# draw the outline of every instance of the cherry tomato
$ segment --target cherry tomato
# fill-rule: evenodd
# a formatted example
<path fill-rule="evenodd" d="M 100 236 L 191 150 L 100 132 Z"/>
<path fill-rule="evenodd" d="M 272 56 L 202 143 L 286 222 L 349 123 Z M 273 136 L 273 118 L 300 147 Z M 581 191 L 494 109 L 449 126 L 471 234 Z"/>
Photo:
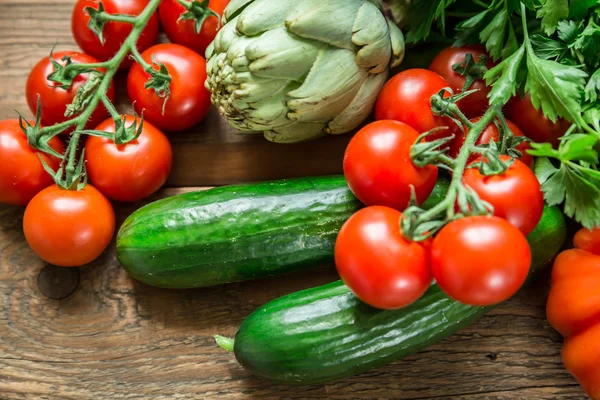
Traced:
<path fill-rule="evenodd" d="M 408 206 L 411 195 L 410 184 L 414 187 L 417 198 L 419 204 L 426 200 L 434 188 L 438 173 L 437 167 L 430 165 L 423 168 L 416 167 L 412 162 L 410 156 L 410 150 L 419 134 L 413 128 L 402 122 L 387 120 L 382 120 L 371 123 L 360 130 L 351 140 L 346 150 L 343 163 L 345 177 L 350 188 L 360 201 L 367 205 L 379 205 L 391 207 L 401 211 Z"/>
<path fill-rule="evenodd" d="M 484 66 L 490 69 L 495 65 L 482 46 L 467 46 L 465 47 L 449 47 L 441 51 L 434 59 L 428 68 L 437 73 L 446 80 L 455 93 L 460 93 L 465 85 L 466 77 L 452 69 L 455 64 L 464 64 L 466 55 L 471 54 L 476 63 L 481 61 L 482 57 L 487 57 L 487 61 Z M 467 89 L 470 90 L 478 89 L 478 91 L 470 95 L 457 103 L 461 111 L 468 117 L 477 117 L 482 115 L 489 106 L 488 95 L 491 90 L 482 79 L 478 79 Z"/>
<path fill-rule="evenodd" d="M 38 98 L 38 94 L 42 107 L 42 115 L 41 120 L 42 124 L 47 126 L 57 124 L 70 118 L 64 116 L 67 105 L 71 104 L 79 88 L 87 81 L 88 73 L 78 75 L 73 81 L 71 87 L 67 90 L 60 88 L 58 83 L 47 80 L 47 76 L 53 72 L 54 68 L 49 57 L 43 57 L 34 67 L 31 71 L 28 77 L 26 87 L 26 96 L 29 107 L 34 114 L 36 113 Z M 65 61 L 61 61 L 64 56 L 69 56 L 73 63 L 95 63 L 99 60 L 85 54 L 72 51 L 53 52 L 52 58 L 61 65 L 65 65 Z M 94 111 L 86 126 L 88 128 L 96 125 L 105 118 L 108 114 L 107 110 L 100 104 Z M 114 89 L 111 84 L 107 92 L 108 99 L 114 100 Z"/>
<path fill-rule="evenodd" d="M 584 228 L 579 230 L 574 237 L 574 244 L 575 248 L 581 249 L 592 253 L 600 256 L 600 228 L 596 227 L 591 230 Z"/>
<path fill-rule="evenodd" d="M 110 139 L 98 137 L 89 137 L 86 143 L 85 150 L 87 173 L 94 186 L 110 199 L 121 201 L 136 201 L 147 197 L 158 190 L 165 182 L 171 169 L 172 161 L 172 150 L 169 142 L 163 133 L 148 122 L 144 122 L 142 134 L 136 139 L 123 145 L 117 145 Z M 115 132 L 115 125 L 112 118 L 105 121 L 94 129 L 109 132 Z M 129 115 L 126 118 L 126 127 L 134 123 L 134 117 Z"/>
<path fill-rule="evenodd" d="M 524 234 L 505 220 L 497 217 L 476 216 L 462 218 L 451 222 L 441 229 L 433 241 L 431 249 L 431 263 L 433 275 L 439 286 L 448 296 L 462 303 L 477 306 L 486 306 L 495 304 L 506 300 L 516 293 L 525 281 L 530 267 L 531 259 L 530 247 Z"/>
<path fill-rule="evenodd" d="M 449 87 L 448 82 L 436 73 L 425 69 L 410 69 L 399 73 L 390 79 L 384 86 L 377 99 L 375 109 L 375 119 L 380 120 L 394 120 L 406 123 L 420 133 L 429 131 L 437 127 L 444 126 L 454 127 L 453 122 L 448 118 L 434 116 L 431 110 L 430 98 L 444 88 Z M 431 138 L 449 136 L 452 132 L 452 128 L 432 136 Z"/>
<path fill-rule="evenodd" d="M 494 215 L 506 220 L 527 235 L 536 227 L 542 215 L 544 206 L 544 200 L 540 184 L 535 175 L 526 165 L 518 160 L 514 161 L 507 171 L 500 175 L 486 176 L 482 175 L 477 168 L 468 168 L 463 175 L 463 183 L 475 190 L 481 199 L 490 203 L 494 208 Z M 501 156 L 502 161 L 508 161 L 511 157 Z"/>
<path fill-rule="evenodd" d="M 84 52 L 104 61 L 109 60 L 119 51 L 132 29 L 132 24 L 120 22 L 108 22 L 104 25 L 103 34 L 105 41 L 103 45 L 98 37 L 88 26 L 90 18 L 85 10 L 88 6 L 97 10 L 101 1 L 107 14 L 121 14 L 137 16 L 148 6 L 149 0 L 78 0 L 74 7 L 71 20 L 72 33 L 78 45 Z M 141 52 L 156 43 L 159 29 L 158 16 L 152 15 L 137 42 L 137 48 Z M 124 67 L 131 65 L 133 60 L 126 58 L 120 66 Z"/>
<path fill-rule="evenodd" d="M 500 132 L 494 123 L 492 121 L 484 130 L 479 138 L 476 142 L 476 145 L 489 144 L 492 140 L 498 143 L 500 134 Z M 460 150 L 464 143 L 468 130 L 468 128 L 464 134 L 460 129 L 455 129 L 456 137 L 451 143 L 449 153 L 451 157 L 455 158 L 459 155 Z M 531 148 L 528 142 L 523 142 L 516 147 L 522 154 L 520 160 L 528 166 L 533 166 L 533 157 L 525 151 Z M 507 119 L 507 124 L 515 137 L 524 136 L 522 131 L 513 123 Z M 472 161 L 477 158 L 477 154 L 473 154 L 469 157 L 469 161 Z M 474 123 L 479 121 L 481 117 L 478 117 L 470 120 Z"/>
<path fill-rule="evenodd" d="M 384 309 L 394 309 L 404 307 L 419 299 L 428 288 L 432 281 L 427 247 L 420 243 L 407 241 L 400 233 L 400 224 L 401 212 L 387 207 L 373 206 L 360 210 L 349 219 L 340 230 L 335 247 L 335 260 L 337 269 L 343 281 L 360 300 L 374 307 Z"/>
<path fill-rule="evenodd" d="M 60 164 L 60 159 L 34 150 L 28 144 L 27 138 L 20 127 L 18 119 L 0 121 L 0 203 L 23 206 L 27 204 L 35 195 L 43 189 L 53 184 L 53 180 L 43 167 L 39 158 L 40 154 L 44 160 L 52 169 L 57 170 Z M 56 136 L 48 142 L 52 148 L 59 153 L 64 153 L 64 145 Z"/>
<path fill-rule="evenodd" d="M 528 138 L 535 142 L 542 143 L 546 142 L 551 143 L 554 147 L 558 146 L 559 138 L 563 136 L 570 127 L 571 123 L 564 119 L 560 118 L 554 123 L 543 114 L 542 110 L 536 110 L 531 101 L 529 93 L 527 93 L 523 99 L 518 96 L 512 98 L 506 106 L 506 116 L 517 125 Z"/>
<path fill-rule="evenodd" d="M 159 15 L 162 26 L 171 42 L 182 45 L 191 49 L 199 54 L 204 55 L 207 47 L 214 39 L 219 29 L 220 25 L 219 20 L 214 16 L 210 16 L 205 19 L 198 34 L 195 27 L 196 20 L 188 19 L 184 20 L 180 20 L 180 15 L 186 11 L 185 7 L 176 0 L 164 0 L 160 2 L 159 11 Z M 210 0 L 208 3 L 208 8 L 221 16 L 225 8 L 230 0 Z"/>
<path fill-rule="evenodd" d="M 169 131 L 184 130 L 198 123 L 204 118 L 210 107 L 210 94 L 203 84 L 207 78 L 206 69 L 206 63 L 204 58 L 186 47 L 174 44 L 160 44 L 150 48 L 141 55 L 148 63 L 152 64 L 152 56 L 155 56 L 156 62 L 165 64 L 172 78 L 170 89 L 171 93 L 163 113 L 164 98 L 159 97 L 153 89 L 146 89 L 144 86 L 150 77 L 139 64 L 135 64 L 130 70 L 127 81 L 127 88 L 130 100 L 133 102 L 135 109 L 139 114 L 144 113 L 144 117 L 158 128 Z"/>
<path fill-rule="evenodd" d="M 65 267 L 80 266 L 90 262 L 97 258 L 109 244 L 113 235 L 115 227 L 115 215 L 111 204 L 100 192 L 90 185 L 79 191 L 64 190 L 54 185 L 43 190 L 34 197 L 26 208 L 23 221 L 23 226 L 25 237 L 29 245 L 38 256 L 45 261 L 52 264 Z"/>

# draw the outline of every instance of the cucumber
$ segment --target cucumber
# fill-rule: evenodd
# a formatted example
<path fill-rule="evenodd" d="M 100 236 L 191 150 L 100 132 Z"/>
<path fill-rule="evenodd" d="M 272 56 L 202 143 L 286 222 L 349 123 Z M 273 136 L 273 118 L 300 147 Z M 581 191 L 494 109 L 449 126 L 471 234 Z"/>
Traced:
<path fill-rule="evenodd" d="M 233 348 L 235 356 L 241 365 L 254 374 L 268 379 L 289 384 L 311 384 L 354 375 L 403 358 L 445 338 L 490 311 L 492 307 L 475 307 L 462 304 L 450 299 L 434 283 L 423 297 L 409 307 L 390 311 L 375 309 L 359 301 L 340 280 L 326 285 L 290 294 L 274 300 L 254 311 L 241 325 L 235 337 Z M 532 252 L 532 272 L 540 270 L 551 261 L 560 250 L 566 235 L 565 219 L 557 207 L 546 207 L 541 220 L 536 228 L 528 237 Z M 219 338 L 224 349 L 232 345 Z"/>
<path fill-rule="evenodd" d="M 190 288 L 214 285 L 274 275 L 332 262 L 334 245 L 339 230 L 344 222 L 363 205 L 351 193 L 342 175 L 331 177 L 305 178 L 262 183 L 227 186 L 204 191 L 187 193 L 157 201 L 140 209 L 127 218 L 117 236 L 117 255 L 121 264 L 132 277 L 146 284 L 166 288 Z M 425 207 L 441 201 L 447 191 L 448 181 L 440 179 Z"/>

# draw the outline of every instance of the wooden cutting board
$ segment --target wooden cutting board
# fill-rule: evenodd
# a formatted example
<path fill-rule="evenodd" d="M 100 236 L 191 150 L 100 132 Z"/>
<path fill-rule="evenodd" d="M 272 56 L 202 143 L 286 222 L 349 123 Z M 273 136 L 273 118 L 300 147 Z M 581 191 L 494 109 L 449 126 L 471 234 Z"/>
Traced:
<path fill-rule="evenodd" d="M 545 321 L 547 276 L 471 326 L 423 352 L 396 363 L 359 376 L 321 385 L 298 387 L 276 385 L 253 377 L 238 365 L 232 355 L 215 346 L 212 334 L 233 335 L 240 322 L 260 304 L 290 292 L 337 279 L 331 265 L 313 272 L 199 290 L 176 291 L 156 289 L 131 280 L 117 264 L 113 244 L 98 261 L 76 270 L 48 267 L 29 250 L 21 230 L 23 208 L 0 206 L 0 399 L 226 399 L 245 398 L 266 399 L 289 398 L 372 399 L 585 399 L 583 392 L 563 368 L 560 357 L 561 338 Z M 175 155 L 174 169 L 167 186 L 156 198 L 213 185 L 289 177 L 340 173 L 342 155 L 349 136 L 325 138 L 316 142 L 297 145 L 275 145 L 257 136 L 242 136 L 233 131 L 213 110 L 204 122 L 189 131 L 170 135 Z M 24 100 L 24 86 L 29 69 L 55 45 L 57 50 L 76 49 L 70 34 L 70 12 L 74 0 L 0 0 L 0 119 L 14 118 L 13 108 L 30 115 Z M 142 204 L 116 205 L 119 222 Z M 119 93 L 121 110 L 128 109 L 126 92 Z"/>

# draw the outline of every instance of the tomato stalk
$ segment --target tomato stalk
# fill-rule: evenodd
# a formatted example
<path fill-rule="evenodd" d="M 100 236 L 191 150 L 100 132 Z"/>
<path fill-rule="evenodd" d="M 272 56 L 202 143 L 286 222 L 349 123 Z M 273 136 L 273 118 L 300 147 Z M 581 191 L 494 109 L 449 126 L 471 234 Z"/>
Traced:
<path fill-rule="evenodd" d="M 33 147 L 43 152 L 54 155 L 44 143 L 74 125 L 75 130 L 70 139 L 66 155 L 62 159 L 61 168 L 55 172 L 42 160 L 45 168 L 54 178 L 58 185 L 65 189 L 80 189 L 85 185 L 83 159 L 83 154 L 78 159 L 77 150 L 81 134 L 100 136 L 99 132 L 82 130 L 101 101 L 115 121 L 120 121 L 120 115 L 112 103 L 107 97 L 107 93 L 113 78 L 125 58 L 130 54 L 139 62 L 143 62 L 143 66 L 155 72 L 151 77 L 157 76 L 164 81 L 170 82 L 170 77 L 167 70 L 155 71 L 149 64 L 142 61 L 136 46 L 137 42 L 148 22 L 158 7 L 160 0 L 150 0 L 147 6 L 138 16 L 118 15 L 111 15 L 104 12 L 102 7 L 98 10 L 94 10 L 94 19 L 101 22 L 99 36 L 101 37 L 102 23 L 109 21 L 124 22 L 132 25 L 132 30 L 117 53 L 109 60 L 104 62 L 87 64 L 81 63 L 67 63 L 61 70 L 59 75 L 63 78 L 89 71 L 95 72 L 90 74 L 89 85 L 84 85 L 78 92 L 75 100 L 67 109 L 67 116 L 80 112 L 76 117 L 57 124 L 41 128 L 36 124 L 37 128 L 28 126 L 24 131 Z M 105 69 L 105 73 L 99 73 L 93 68 L 100 68 Z M 41 114 L 38 106 L 38 121 Z M 95 30 L 90 22 L 90 29 Z M 138 136 L 132 135 L 130 140 Z"/>
<path fill-rule="evenodd" d="M 220 15 L 211 9 L 209 7 L 209 0 L 202 0 L 200 1 L 196 0 L 177 0 L 178 3 L 184 7 L 186 11 L 181 14 L 179 18 L 180 21 L 187 20 L 195 20 L 195 30 L 196 34 L 199 34 L 201 30 L 205 20 L 211 16 L 216 17 L 218 22 L 217 29 L 219 29 L 220 23 Z"/>

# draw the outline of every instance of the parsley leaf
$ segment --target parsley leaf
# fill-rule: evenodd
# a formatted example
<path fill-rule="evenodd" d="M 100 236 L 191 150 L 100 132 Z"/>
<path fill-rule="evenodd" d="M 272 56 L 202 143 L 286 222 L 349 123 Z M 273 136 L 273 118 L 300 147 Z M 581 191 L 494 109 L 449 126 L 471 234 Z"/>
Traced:
<path fill-rule="evenodd" d="M 600 66 L 600 27 L 594 23 L 592 21 L 578 37 L 573 45 L 575 49 L 580 51 L 585 58 L 588 64 L 594 67 Z"/>
<path fill-rule="evenodd" d="M 488 71 L 484 76 L 487 85 L 492 84 L 492 89 L 489 95 L 490 104 L 506 104 L 510 98 L 515 95 L 518 87 L 520 86 L 517 77 L 519 71 L 524 64 L 523 59 L 525 55 L 525 48 L 522 46 L 509 57 Z"/>
<path fill-rule="evenodd" d="M 600 92 L 600 69 L 597 69 L 592 75 L 586 85 L 585 90 L 585 100 L 588 102 L 594 102 L 598 99 L 598 95 Z"/>
<path fill-rule="evenodd" d="M 575 19 L 583 19 L 587 16 L 589 9 L 598 4 L 596 0 L 571 0 L 570 4 L 569 17 Z"/>
<path fill-rule="evenodd" d="M 459 47 L 479 41 L 479 33 L 489 22 L 488 13 L 489 15 L 493 9 L 489 8 L 459 23 L 456 27 L 457 32 L 456 39 L 454 46 Z"/>
<path fill-rule="evenodd" d="M 499 11 L 488 25 L 481 31 L 480 36 L 482 43 L 484 43 L 489 53 L 495 61 L 496 60 L 500 59 L 504 44 L 506 29 L 509 22 L 509 18 L 507 10 L 504 8 Z"/>
<path fill-rule="evenodd" d="M 438 24 L 443 32 L 445 25 L 445 9 L 456 0 L 417 0 L 411 5 L 410 12 L 411 17 L 409 20 L 409 30 L 406 37 L 408 43 L 416 43 L 428 37 L 431 31 L 434 21 L 438 21 Z"/>
<path fill-rule="evenodd" d="M 537 35 L 532 35 L 530 39 L 534 50 L 535 54 L 542 59 L 546 60 L 553 59 L 561 59 L 569 50 L 567 45 L 563 42 L 552 39 L 542 35 L 536 34 Z"/>
<path fill-rule="evenodd" d="M 537 12 L 537 19 L 541 18 L 541 24 L 544 31 L 547 35 L 551 35 L 556 31 L 559 21 L 568 17 L 569 13 L 569 0 L 543 0 L 541 8 Z"/>

